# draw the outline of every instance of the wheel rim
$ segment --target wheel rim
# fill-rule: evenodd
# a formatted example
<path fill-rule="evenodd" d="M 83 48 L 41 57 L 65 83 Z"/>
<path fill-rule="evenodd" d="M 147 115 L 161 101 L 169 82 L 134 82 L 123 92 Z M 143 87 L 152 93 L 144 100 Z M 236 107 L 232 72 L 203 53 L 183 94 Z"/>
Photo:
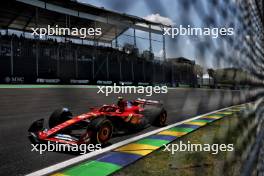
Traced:
<path fill-rule="evenodd" d="M 103 126 L 102 126 L 98 132 L 97 136 L 98 142 L 103 143 L 104 143 L 110 139 L 111 137 L 112 129 L 111 131 L 111 126 L 107 124 Z"/>
<path fill-rule="evenodd" d="M 165 125 L 166 119 L 166 113 L 163 112 L 160 116 L 160 125 Z"/>

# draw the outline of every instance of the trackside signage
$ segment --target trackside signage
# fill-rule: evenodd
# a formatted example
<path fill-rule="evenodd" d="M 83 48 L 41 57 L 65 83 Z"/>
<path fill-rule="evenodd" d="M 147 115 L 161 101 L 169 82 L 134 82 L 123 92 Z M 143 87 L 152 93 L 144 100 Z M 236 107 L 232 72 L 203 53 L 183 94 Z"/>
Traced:
<path fill-rule="evenodd" d="M 87 80 L 81 80 L 71 79 L 70 82 L 72 84 L 87 84 L 91 81 Z"/>
<path fill-rule="evenodd" d="M 99 85 L 110 85 L 114 82 L 112 81 L 110 81 L 98 80 L 97 83 Z"/>
<path fill-rule="evenodd" d="M 60 79 L 49 79 L 37 78 L 36 82 L 39 83 L 50 83 L 55 84 L 60 83 Z"/>
<path fill-rule="evenodd" d="M 13 76 L 9 77 L 5 77 L 4 82 L 7 83 L 14 83 L 23 84 L 25 80 L 25 78 L 24 77 L 20 77 Z"/>

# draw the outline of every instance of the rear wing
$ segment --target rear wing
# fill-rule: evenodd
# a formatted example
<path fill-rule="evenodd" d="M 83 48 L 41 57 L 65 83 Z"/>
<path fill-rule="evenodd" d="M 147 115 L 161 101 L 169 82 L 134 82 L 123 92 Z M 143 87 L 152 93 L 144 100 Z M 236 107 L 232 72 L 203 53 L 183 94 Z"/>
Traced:
<path fill-rule="evenodd" d="M 134 101 L 141 104 L 157 104 L 158 105 L 163 103 L 160 101 L 154 100 L 150 100 L 138 98 Z"/>

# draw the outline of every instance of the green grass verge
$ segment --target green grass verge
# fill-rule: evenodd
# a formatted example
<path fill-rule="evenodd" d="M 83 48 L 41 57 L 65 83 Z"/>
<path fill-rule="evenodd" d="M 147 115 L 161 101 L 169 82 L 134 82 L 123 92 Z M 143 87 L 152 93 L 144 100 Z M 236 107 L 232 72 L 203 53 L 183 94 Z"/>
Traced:
<path fill-rule="evenodd" d="M 173 176 L 177 175 L 184 176 L 209 175 L 240 175 L 241 165 L 243 159 L 242 154 L 245 149 L 248 145 L 248 139 L 245 140 L 241 134 L 242 126 L 246 124 L 241 124 L 240 119 L 236 114 L 231 117 L 226 117 L 210 124 L 202 128 L 174 141 L 174 144 L 181 142 L 187 144 L 188 140 L 193 144 L 234 144 L 234 151 L 230 152 L 220 152 L 214 155 L 209 152 L 177 152 L 173 154 L 170 152 L 161 149 L 151 154 L 131 165 L 114 174 L 114 176 L 144 176 L 148 175 L 155 176 L 162 176 L 160 175 Z"/>

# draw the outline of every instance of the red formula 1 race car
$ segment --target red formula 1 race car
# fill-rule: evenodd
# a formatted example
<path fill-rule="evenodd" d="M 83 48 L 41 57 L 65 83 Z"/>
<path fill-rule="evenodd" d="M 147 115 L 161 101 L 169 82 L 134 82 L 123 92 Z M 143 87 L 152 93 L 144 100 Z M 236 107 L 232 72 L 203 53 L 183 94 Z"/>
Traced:
<path fill-rule="evenodd" d="M 58 109 L 53 112 L 50 117 L 46 129 L 44 126 L 44 119 L 36 120 L 30 127 L 28 131 L 29 133 L 29 138 L 32 143 L 41 143 L 46 141 L 63 143 L 68 144 L 86 144 L 93 143 L 105 144 L 109 141 L 113 134 L 128 133 L 142 129 L 143 129 L 151 125 L 159 126 L 160 127 L 165 125 L 167 117 L 167 113 L 163 105 L 160 101 L 156 101 L 140 99 L 129 101 L 125 101 L 125 106 L 121 107 L 116 105 L 104 105 L 98 108 L 92 108 L 90 112 L 82 114 L 77 116 L 73 116 L 69 109 L 65 108 Z"/>

